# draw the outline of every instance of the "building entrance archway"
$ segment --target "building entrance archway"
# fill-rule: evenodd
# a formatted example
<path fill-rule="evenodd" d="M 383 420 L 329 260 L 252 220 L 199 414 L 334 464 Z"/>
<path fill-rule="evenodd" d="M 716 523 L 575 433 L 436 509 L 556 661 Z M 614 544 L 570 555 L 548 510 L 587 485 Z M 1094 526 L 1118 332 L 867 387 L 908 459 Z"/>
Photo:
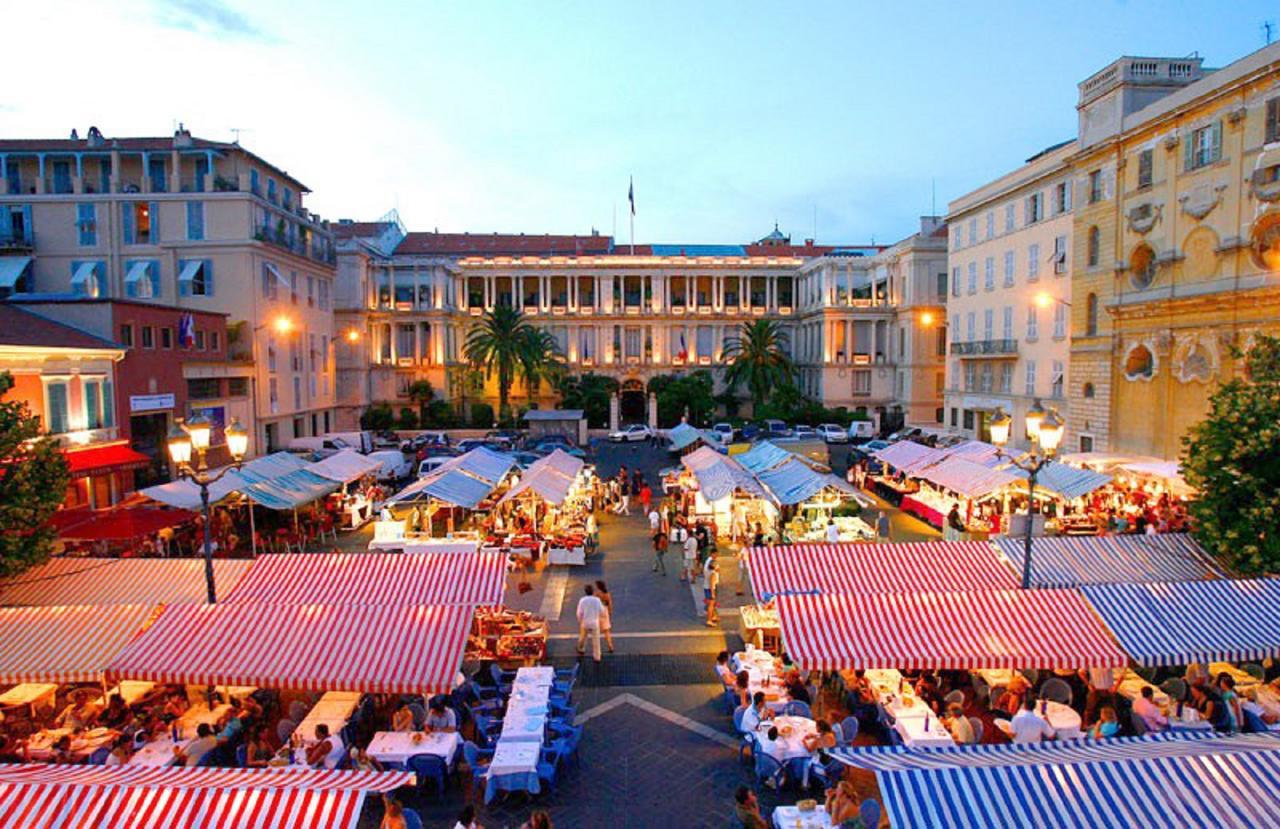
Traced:
<path fill-rule="evenodd" d="M 643 382 L 637 379 L 623 381 L 620 390 L 620 419 L 623 424 L 638 423 L 644 423 L 646 418 L 646 390 Z"/>

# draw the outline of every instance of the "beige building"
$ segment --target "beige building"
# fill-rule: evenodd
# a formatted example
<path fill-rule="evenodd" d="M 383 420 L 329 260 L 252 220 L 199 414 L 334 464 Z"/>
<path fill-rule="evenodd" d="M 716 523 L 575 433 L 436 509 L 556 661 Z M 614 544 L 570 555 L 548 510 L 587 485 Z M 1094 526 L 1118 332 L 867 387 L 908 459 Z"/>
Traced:
<path fill-rule="evenodd" d="M 107 138 L 93 127 L 83 139 L 0 140 L 0 296 L 15 293 L 70 294 L 135 300 L 227 315 L 230 358 L 253 360 L 252 409 L 256 416 L 251 453 L 282 447 L 294 436 L 322 433 L 334 425 L 333 313 L 334 244 L 327 225 L 303 206 L 306 187 L 292 176 L 236 144 L 203 140 L 180 128 L 171 138 Z"/>
<path fill-rule="evenodd" d="M 949 354 L 945 401 L 947 426 L 971 437 L 989 441 L 988 423 L 996 409 L 1003 409 L 1018 424 L 1010 438 L 1012 444 L 1025 448 L 1024 415 L 1037 398 L 1067 414 L 1066 391 L 1069 386 L 1069 320 L 1072 303 L 1070 271 L 1075 190 L 1069 163 L 1077 144 L 1070 140 L 1033 156 L 1021 167 L 951 202 L 947 219 L 950 232 Z"/>
<path fill-rule="evenodd" d="M 1205 415 L 1209 395 L 1218 383 L 1239 375 L 1242 365 L 1230 355 L 1232 346 L 1247 349 L 1255 335 L 1280 331 L 1280 131 L 1280 44 L 1273 44 L 1218 70 L 1203 70 L 1199 58 L 1121 58 L 1079 84 L 1080 140 L 1071 162 L 1083 193 L 1075 210 L 1070 405 L 1065 446 L 1070 450 L 1103 451 L 1177 458 L 1185 431 Z"/>

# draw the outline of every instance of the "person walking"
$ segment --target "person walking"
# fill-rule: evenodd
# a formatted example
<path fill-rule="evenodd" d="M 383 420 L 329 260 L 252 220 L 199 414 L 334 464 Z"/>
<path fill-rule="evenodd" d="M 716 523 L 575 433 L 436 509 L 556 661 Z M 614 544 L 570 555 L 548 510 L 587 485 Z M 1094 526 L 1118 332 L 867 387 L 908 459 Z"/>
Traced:
<path fill-rule="evenodd" d="M 703 575 L 704 598 L 706 610 L 706 624 L 709 628 L 719 624 L 719 617 L 717 609 L 717 593 L 720 576 L 717 561 L 713 556 L 707 560 Z"/>
<path fill-rule="evenodd" d="M 653 535 L 654 559 L 653 572 L 661 572 L 664 577 L 667 573 L 665 567 L 665 555 L 669 544 L 668 535 L 659 528 Z"/>
<path fill-rule="evenodd" d="M 639 496 L 643 509 L 646 514 L 650 513 L 652 502 L 652 491 L 647 483 L 642 482 L 639 492 Z"/>
<path fill-rule="evenodd" d="M 579 624 L 579 634 L 577 646 L 577 654 L 581 656 L 585 655 L 585 645 L 589 634 L 592 641 L 592 650 L 593 658 L 597 663 L 601 661 L 601 619 L 605 612 L 604 606 L 600 599 L 594 595 L 594 586 L 588 583 L 584 588 L 584 595 L 579 601 L 576 614 Z"/>
<path fill-rule="evenodd" d="M 619 491 L 619 501 L 614 514 L 621 515 L 630 515 L 629 508 L 629 501 L 631 489 L 630 482 L 624 476 L 620 482 Z"/>
<path fill-rule="evenodd" d="M 688 533 L 681 528 L 684 539 L 682 544 L 683 560 L 683 567 L 681 581 L 694 582 L 699 546 L 696 536 Z"/>
<path fill-rule="evenodd" d="M 889 518 L 882 509 L 878 514 L 876 522 L 876 528 L 877 542 L 882 543 L 889 543 L 891 528 Z"/>
<path fill-rule="evenodd" d="M 614 645 L 611 634 L 612 626 L 611 620 L 614 606 L 611 595 L 604 580 L 596 580 L 595 589 L 596 596 L 603 606 L 603 612 L 600 618 L 600 631 L 607 645 L 608 652 L 614 653 Z"/>

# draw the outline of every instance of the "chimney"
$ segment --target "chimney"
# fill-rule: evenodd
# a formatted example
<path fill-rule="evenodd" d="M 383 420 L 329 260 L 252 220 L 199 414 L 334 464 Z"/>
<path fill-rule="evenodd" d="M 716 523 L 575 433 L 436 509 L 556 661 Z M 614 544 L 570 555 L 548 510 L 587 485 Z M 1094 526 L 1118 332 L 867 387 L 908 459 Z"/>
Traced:
<path fill-rule="evenodd" d="M 77 129 L 73 128 L 70 134 L 69 139 L 74 141 L 79 139 Z"/>
<path fill-rule="evenodd" d="M 186 130 L 184 125 L 180 122 L 178 128 L 174 133 L 173 144 L 174 148 L 182 148 L 192 146 L 192 137 L 190 132 Z"/>
<path fill-rule="evenodd" d="M 105 142 L 101 131 L 95 126 L 90 126 L 87 133 L 87 145 L 91 148 L 101 147 Z"/>
<path fill-rule="evenodd" d="M 811 238 L 806 238 L 804 241 L 805 247 L 813 247 L 815 244 L 815 239 Z"/>

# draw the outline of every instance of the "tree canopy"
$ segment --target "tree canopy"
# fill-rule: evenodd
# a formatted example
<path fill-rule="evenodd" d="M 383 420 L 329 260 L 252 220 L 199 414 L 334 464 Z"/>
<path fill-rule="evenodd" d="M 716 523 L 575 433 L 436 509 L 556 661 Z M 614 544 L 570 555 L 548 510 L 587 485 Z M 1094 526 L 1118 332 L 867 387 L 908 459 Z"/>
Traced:
<path fill-rule="evenodd" d="M 557 383 L 557 389 L 561 397 L 561 407 L 568 409 L 582 409 L 590 427 L 597 428 L 605 427 L 609 424 L 610 398 L 619 388 L 618 381 L 610 377 L 589 373 L 580 375 L 562 376 Z"/>
<path fill-rule="evenodd" d="M 1208 550 L 1216 554 L 1228 566 L 1247 575 L 1280 570 L 1280 356 L 1280 339 L 1263 335 L 1244 357 L 1246 374 L 1223 383 L 1211 394 L 1209 414 L 1183 437 L 1182 473 L 1199 494 L 1189 505 L 1195 538 Z"/>
<path fill-rule="evenodd" d="M 786 332 L 776 320 L 761 320 L 742 323 L 736 337 L 729 340 L 724 351 L 724 358 L 728 363 L 724 379 L 731 390 L 745 384 L 756 407 L 761 406 L 773 390 L 792 383 L 795 373 L 795 367 L 787 353 L 789 345 Z"/>
<path fill-rule="evenodd" d="M 542 379 L 553 377 L 560 364 L 559 351 L 554 340 L 548 332 L 531 324 L 521 311 L 507 306 L 499 306 L 486 312 L 470 329 L 465 340 L 464 352 L 469 363 L 487 377 L 496 375 L 499 395 L 499 418 L 504 421 L 510 420 L 509 398 L 512 385 L 517 377 L 522 377 L 531 394 Z"/>
<path fill-rule="evenodd" d="M 0 575 L 10 575 L 42 561 L 48 556 L 57 534 L 48 522 L 64 498 L 69 478 L 68 465 L 56 441 L 42 435 L 40 419 L 32 414 L 24 401 L 2 399 L 13 386 L 12 376 L 6 371 L 0 374 L 0 529 Z"/>

